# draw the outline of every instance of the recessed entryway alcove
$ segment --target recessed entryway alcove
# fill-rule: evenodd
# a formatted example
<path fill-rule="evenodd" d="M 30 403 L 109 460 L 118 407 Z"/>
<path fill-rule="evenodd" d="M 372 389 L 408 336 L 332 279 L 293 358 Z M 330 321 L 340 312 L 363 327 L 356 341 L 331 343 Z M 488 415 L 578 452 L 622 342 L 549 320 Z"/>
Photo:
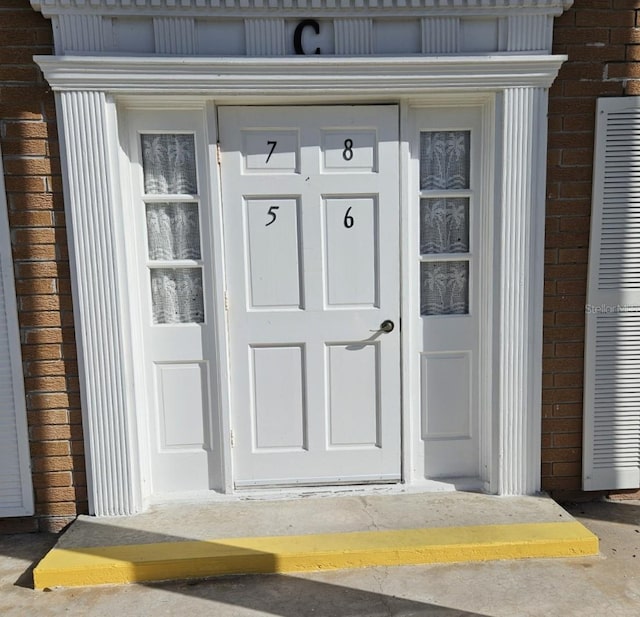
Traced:
<path fill-rule="evenodd" d="M 77 5 L 51 1 L 36 5 L 54 20 L 57 56 L 37 58 L 57 96 L 72 247 L 92 512 L 103 515 L 136 512 L 150 501 L 259 487 L 392 482 L 432 490 L 471 488 L 502 494 L 527 494 L 539 490 L 541 312 L 547 90 L 563 59 L 550 54 L 552 20 L 564 6 L 549 1 L 533 7 L 468 2 L 458 8 L 417 3 L 286 2 L 160 5 Z"/>

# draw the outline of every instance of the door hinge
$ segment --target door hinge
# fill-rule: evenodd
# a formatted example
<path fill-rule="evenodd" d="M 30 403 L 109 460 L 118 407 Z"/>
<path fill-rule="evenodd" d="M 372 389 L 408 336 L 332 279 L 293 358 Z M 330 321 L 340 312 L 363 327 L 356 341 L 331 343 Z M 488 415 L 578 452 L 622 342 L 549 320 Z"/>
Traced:
<path fill-rule="evenodd" d="M 220 142 L 216 142 L 216 157 L 217 165 L 220 166 L 221 164 L 221 153 Z"/>
<path fill-rule="evenodd" d="M 234 432 L 232 428 L 230 431 L 230 441 L 231 447 L 234 447 L 235 445 Z"/>

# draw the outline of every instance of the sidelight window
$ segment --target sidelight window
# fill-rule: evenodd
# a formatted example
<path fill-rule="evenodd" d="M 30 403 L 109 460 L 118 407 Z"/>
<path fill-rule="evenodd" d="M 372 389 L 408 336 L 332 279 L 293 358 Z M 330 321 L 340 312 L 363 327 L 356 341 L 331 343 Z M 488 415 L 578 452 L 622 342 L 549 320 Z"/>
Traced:
<path fill-rule="evenodd" d="M 469 314 L 470 196 L 470 131 L 425 131 L 420 133 L 420 267 L 421 315 Z"/>
<path fill-rule="evenodd" d="M 199 206 L 195 153 L 195 138 L 193 134 L 141 134 L 141 143 L 146 217 L 147 247 L 153 324 L 204 323 L 204 311 Z"/>

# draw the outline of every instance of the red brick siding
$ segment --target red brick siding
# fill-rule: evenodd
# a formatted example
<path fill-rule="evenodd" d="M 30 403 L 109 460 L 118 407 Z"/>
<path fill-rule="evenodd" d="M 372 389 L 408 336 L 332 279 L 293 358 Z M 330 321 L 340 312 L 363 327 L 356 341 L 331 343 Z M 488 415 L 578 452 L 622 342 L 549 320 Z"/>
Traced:
<path fill-rule="evenodd" d="M 34 11 L 27 0 L 0 0 L 0 141 L 2 149 L 16 281 L 35 500 L 36 516 L 29 518 L 0 520 L 0 530 L 58 530 L 87 508 L 81 420 L 69 273 L 54 98 L 31 56 L 52 53 L 52 36 L 50 22 Z"/>
<path fill-rule="evenodd" d="M 636 0 L 575 0 L 573 7 L 556 20 L 554 32 L 554 53 L 569 55 L 569 60 L 563 66 L 550 92 L 547 197 L 543 381 L 543 416 L 542 487 L 558 495 L 581 490 L 584 337 L 587 268 L 591 203 L 591 188 L 596 98 L 604 96 L 640 94 L 640 6 Z"/>

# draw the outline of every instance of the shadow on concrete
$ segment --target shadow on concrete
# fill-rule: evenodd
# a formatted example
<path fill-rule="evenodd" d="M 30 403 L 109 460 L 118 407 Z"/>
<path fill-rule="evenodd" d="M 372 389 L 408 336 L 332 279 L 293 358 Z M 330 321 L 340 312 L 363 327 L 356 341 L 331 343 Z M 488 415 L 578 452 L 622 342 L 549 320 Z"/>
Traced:
<path fill-rule="evenodd" d="M 19 576 L 15 583 L 16 586 L 33 589 L 33 570 L 37 564 L 56 543 L 59 538 L 58 534 L 44 533 L 26 533 L 20 534 L 0 535 L 0 560 L 4 557 L 17 560 L 26 561 L 30 561 L 31 565 L 23 572 Z"/>
<path fill-rule="evenodd" d="M 401 598 L 383 593 L 358 589 L 287 575 L 248 575 L 222 578 L 216 581 L 205 581 L 174 584 L 150 584 L 169 591 L 183 594 L 280 617 L 384 617 L 397 616 L 416 617 L 420 616 L 463 617 L 489 617 L 482 614 L 440 605 Z"/>
<path fill-rule="evenodd" d="M 431 603 L 402 598 L 379 591 L 371 591 L 312 580 L 303 575 L 264 574 L 260 575 L 230 575 L 214 578 L 205 578 L 182 581 L 146 582 L 133 584 L 209 601 L 276 617 L 394 617 L 440 616 L 445 617 L 490 617 L 486 615 Z M 13 585 L 33 589 L 33 570 L 53 546 L 57 538 L 61 540 L 60 545 L 69 550 L 75 549 L 63 541 L 64 537 L 51 534 L 19 534 L 0 537 L 0 558 L 26 560 L 33 562 L 21 573 Z M 164 542 L 192 542 L 192 539 L 127 529 L 99 523 L 99 535 L 111 534 L 111 544 L 140 544 Z M 362 569 L 362 580 L 381 587 L 382 570 Z M 108 602 L 108 594 L 118 594 L 123 586 L 100 586 L 103 601 Z M 53 593 L 73 596 L 81 590 L 77 588 L 55 589 Z M 78 552 L 91 553 L 92 548 L 78 547 Z M 277 565 L 273 554 L 273 566 Z"/>
<path fill-rule="evenodd" d="M 599 500 L 601 501 L 583 502 L 571 502 L 561 504 L 570 514 L 576 518 L 588 519 L 637 526 L 640 534 L 640 502 L 636 500 L 630 501 L 611 501 Z"/>

